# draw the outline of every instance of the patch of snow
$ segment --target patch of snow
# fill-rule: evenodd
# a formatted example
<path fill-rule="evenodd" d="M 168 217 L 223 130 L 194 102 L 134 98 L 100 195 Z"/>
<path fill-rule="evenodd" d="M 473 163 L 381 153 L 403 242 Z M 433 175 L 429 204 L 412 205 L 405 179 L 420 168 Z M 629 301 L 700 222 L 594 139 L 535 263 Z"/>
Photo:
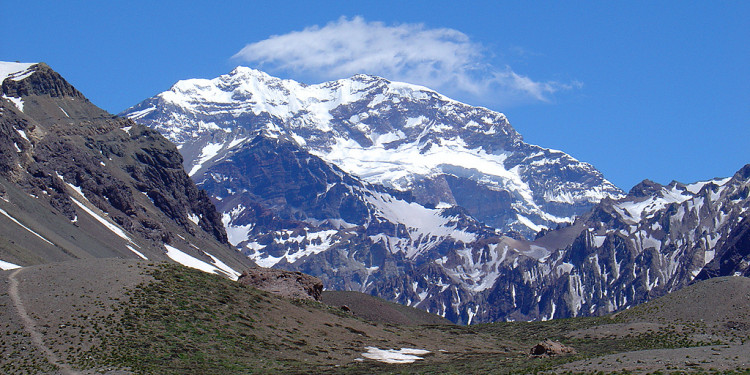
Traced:
<path fill-rule="evenodd" d="M 594 238 L 593 239 L 594 245 L 597 248 L 603 247 L 602 246 L 606 238 L 606 236 L 602 236 L 596 235 L 592 237 Z"/>
<path fill-rule="evenodd" d="M 21 266 L 8 262 L 7 262 L 0 260 L 0 269 L 5 270 L 10 270 L 14 269 L 21 268 Z"/>
<path fill-rule="evenodd" d="M 454 206 L 448 203 L 440 201 L 435 207 L 437 209 L 446 209 L 451 208 Z"/>
<path fill-rule="evenodd" d="M 5 216 L 15 223 L 28 231 L 49 244 L 54 246 L 54 243 L 53 243 L 47 239 L 31 229 L 26 226 L 13 217 L 3 209 L 0 209 L 0 214 L 4 215 Z"/>
<path fill-rule="evenodd" d="M 619 215 L 629 223 L 635 223 L 640 222 L 643 218 L 647 218 L 654 213 L 664 208 L 668 205 L 674 203 L 682 203 L 695 196 L 691 194 L 683 194 L 684 192 L 677 189 L 670 189 L 664 188 L 661 190 L 663 197 L 650 197 L 641 201 L 631 201 L 616 203 L 613 207 Z"/>
<path fill-rule="evenodd" d="M 233 214 L 237 214 L 234 212 L 239 212 L 243 209 L 242 205 L 231 212 L 233 213 L 222 213 L 222 222 L 225 228 L 228 237 L 228 241 L 234 246 L 236 246 L 240 243 L 248 239 L 249 233 L 253 228 L 254 224 L 252 223 L 244 225 L 235 225 L 231 223 Z"/>
<path fill-rule="evenodd" d="M 148 258 L 140 252 L 127 243 L 126 246 L 130 251 L 131 251 L 144 260 L 148 260 Z"/>
<path fill-rule="evenodd" d="M 216 257 L 206 251 L 202 251 L 203 253 L 211 258 L 214 265 L 223 271 L 228 275 L 229 275 L 232 280 L 237 280 L 241 274 L 226 264 Z M 196 246 L 190 245 L 194 247 Z"/>
<path fill-rule="evenodd" d="M 20 129 L 16 129 L 16 130 L 19 134 L 23 138 L 30 143 L 32 143 L 31 142 L 27 136 L 27 135 L 25 131 Z"/>
<path fill-rule="evenodd" d="M 209 143 L 203 148 L 199 157 L 195 165 L 191 169 L 188 175 L 192 177 L 198 170 L 200 170 L 205 162 L 215 157 L 218 153 L 223 147 L 223 143 Z"/>
<path fill-rule="evenodd" d="M 706 184 L 713 183 L 719 186 L 725 185 L 732 178 L 717 179 L 706 181 L 701 181 L 690 184 L 685 186 L 686 190 L 694 194 L 698 194 L 698 193 Z"/>
<path fill-rule="evenodd" d="M 556 268 L 561 271 L 561 274 L 569 274 L 572 270 L 574 267 L 575 266 L 571 263 L 564 262 L 560 264 L 556 267 Z"/>
<path fill-rule="evenodd" d="M 474 242 L 477 238 L 475 234 L 457 229 L 456 224 L 451 222 L 454 218 L 442 216 L 440 209 L 429 209 L 416 203 L 408 202 L 377 192 L 372 192 L 367 198 L 368 202 L 376 208 L 379 215 L 391 222 L 400 224 L 406 227 L 408 238 L 397 238 L 382 234 L 370 237 L 376 242 L 381 240 L 393 254 L 403 250 L 408 258 L 412 258 L 435 245 L 447 237 L 466 243 Z"/>
<path fill-rule="evenodd" d="M 80 196 L 85 199 L 87 199 L 79 186 L 74 185 L 65 181 L 63 176 L 58 173 L 59 172 L 55 172 L 58 178 L 63 181 L 66 185 L 76 192 Z"/>
<path fill-rule="evenodd" d="M 194 213 L 190 212 L 187 217 L 188 217 L 188 219 L 196 225 L 198 225 L 200 220 L 200 218 L 196 215 Z"/>
<path fill-rule="evenodd" d="M 23 100 L 20 98 L 10 97 L 3 95 L 2 97 L 10 101 L 17 107 L 19 111 L 23 112 L 24 104 Z"/>
<path fill-rule="evenodd" d="M 392 364 L 401 364 L 412 363 L 418 360 L 423 360 L 422 356 L 431 352 L 423 349 L 401 348 L 400 350 L 390 349 L 379 349 L 375 347 L 369 346 L 365 348 L 368 352 L 362 353 L 363 357 L 381 362 Z"/>
<path fill-rule="evenodd" d="M 33 72 L 30 68 L 38 63 L 27 63 L 5 62 L 0 61 L 0 85 L 5 79 L 9 78 L 15 81 L 21 80 L 29 76 Z"/>
<path fill-rule="evenodd" d="M 134 243 L 130 237 L 126 233 L 126 232 L 113 223 L 110 222 L 103 217 L 98 214 L 76 199 L 72 197 L 70 198 L 76 205 L 87 213 L 115 234 L 125 240 L 129 242 Z"/>
<path fill-rule="evenodd" d="M 323 230 L 325 231 L 314 232 L 287 238 L 275 238 L 274 241 L 279 244 L 296 243 L 300 243 L 299 250 L 293 252 L 288 249 L 280 258 L 275 258 L 270 256 L 256 260 L 260 255 L 259 253 L 256 257 L 250 256 L 257 264 L 272 262 L 276 263 L 282 259 L 286 259 L 288 263 L 293 263 L 304 257 L 320 253 L 328 249 L 337 242 L 333 237 L 339 232 L 335 230 Z"/>
<path fill-rule="evenodd" d="M 529 228 L 536 232 L 538 232 L 544 229 L 547 229 L 547 227 L 542 225 L 537 225 L 535 224 L 529 219 L 525 216 L 519 214 L 515 214 L 519 222 Z"/>
<path fill-rule="evenodd" d="M 230 277 L 231 278 L 235 276 L 235 275 L 213 265 L 198 259 L 174 247 L 164 243 L 164 246 L 167 250 L 167 256 L 174 261 L 185 266 L 203 271 L 207 273 L 213 273 Z"/>
<path fill-rule="evenodd" d="M 407 118 L 404 126 L 405 128 L 409 128 L 416 127 L 423 124 L 428 120 L 425 116 L 419 116 L 415 118 Z"/>
<path fill-rule="evenodd" d="M 231 148 L 230 149 L 242 143 L 248 139 L 245 137 L 242 138 L 237 138 L 231 141 L 227 147 L 227 148 Z"/>
<path fill-rule="evenodd" d="M 128 117 L 135 120 L 139 119 L 147 115 L 157 109 L 155 108 L 157 107 L 151 107 L 138 111 L 132 112 L 128 114 Z"/>
<path fill-rule="evenodd" d="M 704 265 L 708 264 L 710 262 L 714 259 L 715 255 L 715 249 L 711 249 L 713 250 L 708 250 L 704 252 Z"/>

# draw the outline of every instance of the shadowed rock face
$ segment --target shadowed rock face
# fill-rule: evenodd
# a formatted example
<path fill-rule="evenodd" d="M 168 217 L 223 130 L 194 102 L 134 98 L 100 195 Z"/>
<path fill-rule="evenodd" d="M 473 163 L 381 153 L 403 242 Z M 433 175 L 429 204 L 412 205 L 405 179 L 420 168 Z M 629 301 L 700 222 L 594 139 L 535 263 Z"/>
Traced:
<path fill-rule="evenodd" d="M 254 287 L 286 298 L 305 299 L 320 301 L 323 288 L 323 284 L 320 279 L 298 272 L 292 272 L 274 269 L 264 268 L 250 268 L 241 275 L 238 280 L 242 284 Z"/>
<path fill-rule="evenodd" d="M 746 216 L 730 233 L 727 239 L 717 246 L 716 253 L 716 257 L 696 276 L 695 280 L 705 280 L 711 278 L 725 276 L 741 276 L 750 277 L 750 217 Z"/>

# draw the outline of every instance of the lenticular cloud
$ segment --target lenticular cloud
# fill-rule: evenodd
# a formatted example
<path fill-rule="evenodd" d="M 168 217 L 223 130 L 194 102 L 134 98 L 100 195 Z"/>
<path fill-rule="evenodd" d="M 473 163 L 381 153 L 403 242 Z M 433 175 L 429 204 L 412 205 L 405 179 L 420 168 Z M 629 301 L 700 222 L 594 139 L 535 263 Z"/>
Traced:
<path fill-rule="evenodd" d="M 499 69 L 490 65 L 481 45 L 471 41 L 467 35 L 457 30 L 445 28 L 428 29 L 422 24 L 404 24 L 389 26 L 379 22 L 368 22 L 360 17 L 349 19 L 343 17 L 322 27 L 314 26 L 286 34 L 272 36 L 267 39 L 247 45 L 233 57 L 245 62 L 256 64 L 269 71 L 282 71 L 323 80 L 344 78 L 361 73 L 372 74 L 395 80 L 424 85 L 451 95 L 482 97 L 490 96 L 499 99 L 512 97 L 545 101 L 548 95 L 565 86 L 554 82 L 538 82 L 514 72 L 508 66 Z"/>

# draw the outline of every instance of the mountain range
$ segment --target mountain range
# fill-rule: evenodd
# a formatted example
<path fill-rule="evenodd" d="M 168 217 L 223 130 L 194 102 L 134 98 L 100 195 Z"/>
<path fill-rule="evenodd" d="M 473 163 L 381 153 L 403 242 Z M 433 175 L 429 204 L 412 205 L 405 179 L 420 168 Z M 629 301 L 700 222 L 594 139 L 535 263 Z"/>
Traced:
<path fill-rule="evenodd" d="M 327 289 L 360 291 L 431 312 L 461 324 L 505 320 L 537 320 L 603 314 L 628 308 L 701 280 L 721 276 L 750 276 L 747 211 L 750 206 L 750 166 L 743 167 L 734 176 L 687 184 L 673 182 L 665 186 L 646 180 L 624 194 L 592 167 L 563 153 L 526 144 L 502 114 L 456 102 L 426 88 L 365 75 L 309 86 L 241 67 L 214 80 L 187 80 L 125 112 L 132 120 L 108 114 L 91 103 L 64 78 L 44 64 L 0 63 L 3 93 L 0 102 L 0 269 L 85 258 L 133 258 L 175 262 L 232 278 L 256 264 L 319 276 Z"/>
<path fill-rule="evenodd" d="M 561 318 L 584 315 L 598 315 L 630 307 L 685 286 L 696 278 L 747 273 L 746 233 L 747 167 L 730 178 L 663 186 L 645 180 L 626 195 L 592 166 L 561 152 L 525 143 L 503 114 L 458 102 L 426 88 L 367 75 L 312 85 L 276 78 L 256 70 L 241 67 L 212 80 L 194 79 L 177 82 L 171 89 L 135 105 L 121 114 L 156 130 L 178 146 L 189 175 L 210 194 L 220 213 L 230 242 L 259 265 L 301 271 L 321 278 L 328 289 L 360 291 L 431 312 L 460 323 Z"/>

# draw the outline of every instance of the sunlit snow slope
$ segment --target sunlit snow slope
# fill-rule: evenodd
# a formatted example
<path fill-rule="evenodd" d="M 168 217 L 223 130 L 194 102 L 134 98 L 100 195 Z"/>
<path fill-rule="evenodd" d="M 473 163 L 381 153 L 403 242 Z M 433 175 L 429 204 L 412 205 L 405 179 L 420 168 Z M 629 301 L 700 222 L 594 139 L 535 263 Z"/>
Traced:
<path fill-rule="evenodd" d="M 529 238 L 541 229 L 568 222 L 604 197 L 618 197 L 622 193 L 589 164 L 580 162 L 562 152 L 526 144 L 501 113 L 457 102 L 427 88 L 365 75 L 314 85 L 305 85 L 289 80 L 282 80 L 253 69 L 238 67 L 230 73 L 211 80 L 199 79 L 180 81 L 170 89 L 127 110 L 124 114 L 140 123 L 153 127 L 179 146 L 184 157 L 186 170 L 200 182 L 199 176 L 233 149 L 241 147 L 259 133 L 272 137 L 285 137 L 322 159 L 367 182 L 414 193 L 417 203 L 434 206 L 441 203 L 462 206 L 480 221 L 504 231 L 514 230 Z"/>

